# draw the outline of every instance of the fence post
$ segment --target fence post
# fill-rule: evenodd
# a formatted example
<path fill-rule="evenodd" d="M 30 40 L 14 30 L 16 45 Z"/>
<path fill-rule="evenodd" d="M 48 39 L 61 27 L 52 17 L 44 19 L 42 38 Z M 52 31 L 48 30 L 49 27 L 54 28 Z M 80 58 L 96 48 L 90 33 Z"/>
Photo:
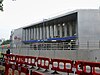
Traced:
<path fill-rule="evenodd" d="M 89 49 L 89 41 L 87 41 L 87 49 Z"/>
<path fill-rule="evenodd" d="M 8 75 L 9 71 L 8 73 L 9 69 L 9 66 L 6 62 L 5 67 L 5 75 Z"/>

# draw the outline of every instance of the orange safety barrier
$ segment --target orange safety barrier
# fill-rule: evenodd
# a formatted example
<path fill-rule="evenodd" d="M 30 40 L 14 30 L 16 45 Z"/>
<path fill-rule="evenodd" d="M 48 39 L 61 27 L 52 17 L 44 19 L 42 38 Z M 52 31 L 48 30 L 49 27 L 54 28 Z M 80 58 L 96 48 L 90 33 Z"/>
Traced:
<path fill-rule="evenodd" d="M 23 73 L 26 75 L 29 75 L 29 71 L 28 68 L 27 68 L 13 64 L 6 64 L 5 71 L 6 69 L 5 74 L 6 75 L 15 75 L 15 71 L 16 69 L 18 71 L 18 75 L 22 75 L 20 74 Z M 12 70 L 11 71 L 11 69 L 12 69 Z"/>
<path fill-rule="evenodd" d="M 37 67 L 47 69 L 45 70 L 49 69 L 50 61 L 50 59 L 45 57 L 38 57 L 37 60 Z"/>
<path fill-rule="evenodd" d="M 45 75 L 41 73 L 36 71 L 34 71 L 33 70 L 32 75 Z"/>
<path fill-rule="evenodd" d="M 52 66 L 51 70 L 59 71 L 63 72 L 72 73 L 73 61 L 69 60 L 61 59 L 51 59 Z"/>
<path fill-rule="evenodd" d="M 100 63 L 94 62 L 80 61 L 76 61 L 76 65 L 75 63 L 76 69 L 76 74 L 83 75 L 100 75 Z"/>

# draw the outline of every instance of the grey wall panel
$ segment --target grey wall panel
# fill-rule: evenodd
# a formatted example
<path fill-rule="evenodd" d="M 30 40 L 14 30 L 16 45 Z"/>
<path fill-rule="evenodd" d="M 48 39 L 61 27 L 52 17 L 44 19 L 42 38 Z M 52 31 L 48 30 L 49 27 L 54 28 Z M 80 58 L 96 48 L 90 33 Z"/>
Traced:
<path fill-rule="evenodd" d="M 89 42 L 93 42 L 91 43 L 89 43 L 89 44 L 91 48 L 94 47 L 90 45 L 95 42 L 95 41 L 99 41 L 100 40 L 99 36 L 100 38 L 100 15 L 98 10 L 80 10 L 78 13 L 78 34 L 80 46 L 80 48 L 82 48 L 81 44 L 84 43 L 85 43 L 84 48 L 86 48 L 86 46 L 85 46 L 87 42 L 88 41 Z"/>

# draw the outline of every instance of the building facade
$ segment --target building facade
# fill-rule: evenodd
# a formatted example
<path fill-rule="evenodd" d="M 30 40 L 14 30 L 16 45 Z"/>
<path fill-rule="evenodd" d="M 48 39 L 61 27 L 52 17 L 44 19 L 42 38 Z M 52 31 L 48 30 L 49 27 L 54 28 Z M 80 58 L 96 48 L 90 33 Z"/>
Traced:
<path fill-rule="evenodd" d="M 100 15 L 100 9 L 80 9 L 76 10 L 66 13 L 62 15 L 57 16 L 49 19 L 44 19 L 43 21 L 36 23 L 32 24 L 28 26 L 16 29 L 15 29 L 13 33 L 14 33 L 12 37 L 13 47 L 17 48 L 18 47 L 26 47 L 22 50 L 23 49 L 19 49 L 18 48 L 19 52 L 16 51 L 18 50 L 14 50 L 16 54 L 17 53 L 19 53 L 27 55 L 45 56 L 47 57 L 54 58 L 58 57 L 61 58 L 66 58 L 66 57 L 73 60 L 77 60 L 79 59 L 84 60 L 88 60 L 95 61 L 95 58 L 97 58 L 99 62 L 100 60 L 100 54 L 99 56 L 100 50 Z M 61 55 L 59 54 L 58 54 L 60 51 Z M 35 50 L 37 51 L 32 51 Z M 58 56 L 60 55 L 60 57 Z M 29 49 L 30 48 L 32 49 Z M 51 51 L 52 50 L 54 51 Z M 56 50 L 58 51 L 55 51 Z"/>
<path fill-rule="evenodd" d="M 49 19 L 45 19 L 42 21 L 28 26 L 17 29 L 15 29 L 14 34 L 14 38 L 15 36 L 14 42 L 16 39 L 16 35 L 17 37 L 17 41 L 19 36 L 21 40 L 20 41 L 25 44 L 26 43 L 48 43 L 52 42 L 51 43 L 55 41 L 58 42 L 66 42 L 71 43 L 69 42 L 74 41 L 74 45 L 76 45 L 73 47 L 77 47 L 81 49 L 90 48 L 90 49 L 95 48 L 99 48 L 100 42 L 100 29 L 99 31 L 100 25 L 100 10 L 98 9 L 82 9 L 78 10 L 72 11 L 62 15 Z"/>

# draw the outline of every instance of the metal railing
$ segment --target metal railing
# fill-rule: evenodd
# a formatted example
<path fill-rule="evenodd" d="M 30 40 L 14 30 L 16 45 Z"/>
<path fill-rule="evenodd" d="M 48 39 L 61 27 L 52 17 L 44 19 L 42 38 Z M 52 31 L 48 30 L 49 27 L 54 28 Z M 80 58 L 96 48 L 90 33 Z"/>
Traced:
<path fill-rule="evenodd" d="M 24 49 L 25 48 L 31 50 L 76 50 L 83 49 L 87 50 L 88 48 L 89 50 L 93 49 L 91 50 L 96 49 L 100 49 L 100 42 L 90 42 L 86 41 L 88 42 L 78 42 L 80 43 L 72 42 L 56 42 L 50 43 L 52 42 L 48 43 L 44 43 L 46 42 L 40 43 L 26 44 L 25 46 L 25 44 L 18 47 L 19 46 L 15 47 L 13 47 L 11 48 L 18 49 Z"/>

